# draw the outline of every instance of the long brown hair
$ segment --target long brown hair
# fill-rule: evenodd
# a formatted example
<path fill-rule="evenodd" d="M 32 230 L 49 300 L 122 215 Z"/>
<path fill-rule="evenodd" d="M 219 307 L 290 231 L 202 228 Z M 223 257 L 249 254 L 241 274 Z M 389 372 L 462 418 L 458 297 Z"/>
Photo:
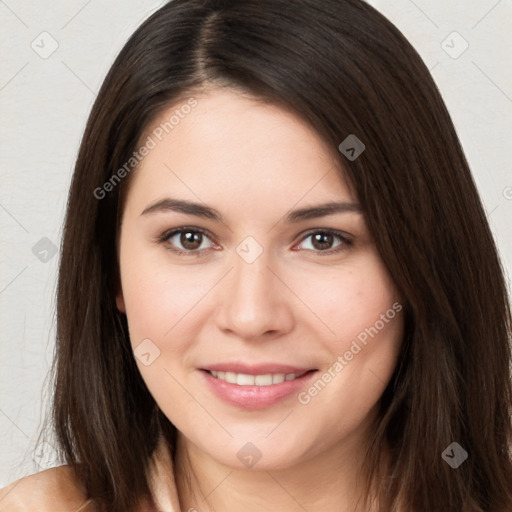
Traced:
<path fill-rule="evenodd" d="M 365 218 L 383 260 L 405 302 L 405 336 L 397 367 L 380 401 L 380 414 L 364 464 L 370 488 L 380 490 L 380 511 L 499 512 L 512 509 L 511 418 L 511 319 L 507 291 L 495 245 L 467 162 L 443 100 L 421 58 L 397 28 L 373 8 L 361 0 L 173 0 L 153 15 L 133 34 L 114 63 L 96 99 L 82 141 L 70 189 L 61 253 L 57 302 L 57 334 L 53 420 L 62 458 L 80 472 L 90 495 L 112 512 L 131 512 L 142 498 L 149 496 L 147 467 L 161 432 L 173 450 L 177 430 L 160 411 L 141 378 L 131 350 L 126 319 L 117 309 L 115 298 L 119 275 L 116 251 L 117 220 L 120 213 L 120 191 L 131 180 L 129 174 L 119 186 L 103 187 L 131 158 L 146 127 L 159 112 L 207 84 L 240 88 L 263 100 L 291 108 L 335 148 L 350 134 L 355 134 L 367 147 L 353 162 L 338 152 L 340 164 L 363 208 Z M 468 458 L 455 470 L 441 454 L 455 441 L 468 453 Z M 382 443 L 390 444 L 392 456 L 384 478 L 378 471 Z"/>

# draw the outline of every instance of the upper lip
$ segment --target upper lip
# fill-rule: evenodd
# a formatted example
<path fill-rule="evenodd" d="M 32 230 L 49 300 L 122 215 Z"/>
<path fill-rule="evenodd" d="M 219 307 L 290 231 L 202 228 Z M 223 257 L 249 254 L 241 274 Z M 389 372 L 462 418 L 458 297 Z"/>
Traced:
<path fill-rule="evenodd" d="M 293 373 L 298 374 L 303 374 L 313 369 L 314 368 L 302 367 L 296 367 L 284 364 L 274 363 L 267 363 L 251 364 L 239 362 L 230 363 L 227 362 L 223 363 L 211 364 L 200 369 L 211 371 L 220 371 L 254 375 L 277 374 L 275 373 L 289 374 Z"/>

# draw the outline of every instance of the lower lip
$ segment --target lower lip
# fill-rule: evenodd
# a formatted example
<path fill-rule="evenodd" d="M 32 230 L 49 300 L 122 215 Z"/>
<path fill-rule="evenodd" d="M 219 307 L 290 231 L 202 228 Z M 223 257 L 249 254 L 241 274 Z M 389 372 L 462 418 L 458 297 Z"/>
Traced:
<path fill-rule="evenodd" d="M 214 394 L 231 405 L 247 409 L 260 409 L 271 406 L 295 393 L 297 393 L 306 386 L 316 371 L 311 371 L 296 379 L 266 386 L 249 385 L 243 386 L 231 383 L 225 381 L 214 377 L 206 370 L 200 370 Z"/>

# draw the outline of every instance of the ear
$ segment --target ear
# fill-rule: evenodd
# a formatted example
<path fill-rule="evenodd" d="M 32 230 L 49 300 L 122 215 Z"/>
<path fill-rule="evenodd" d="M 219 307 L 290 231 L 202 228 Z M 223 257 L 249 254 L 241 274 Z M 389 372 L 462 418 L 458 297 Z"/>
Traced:
<path fill-rule="evenodd" d="M 122 290 L 119 290 L 116 296 L 116 302 L 117 308 L 120 312 L 125 314 L 126 312 L 126 310 Z"/>
<path fill-rule="evenodd" d="M 119 276 L 117 276 L 117 282 L 116 289 L 117 287 L 116 298 L 116 305 L 118 310 L 122 313 L 126 314 L 126 309 L 123 294 L 122 288 Z"/>

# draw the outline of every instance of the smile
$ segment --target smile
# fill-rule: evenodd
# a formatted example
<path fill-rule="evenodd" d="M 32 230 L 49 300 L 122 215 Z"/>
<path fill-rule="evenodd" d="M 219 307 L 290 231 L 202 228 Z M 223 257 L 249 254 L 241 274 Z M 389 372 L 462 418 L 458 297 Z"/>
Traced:
<path fill-rule="evenodd" d="M 253 375 L 241 373 L 218 371 L 210 371 L 209 373 L 214 377 L 223 381 L 241 386 L 269 386 L 275 384 L 279 384 L 286 381 L 290 381 L 302 376 L 305 372 L 299 374 L 293 373 L 284 374 L 284 373 L 265 374 L 259 375 Z"/>
<path fill-rule="evenodd" d="M 300 392 L 310 381 L 318 370 L 300 370 L 296 373 L 270 373 L 252 374 L 204 369 L 198 373 L 202 376 L 207 387 L 215 396 L 231 406 L 244 409 L 261 409 L 270 407 Z"/>

